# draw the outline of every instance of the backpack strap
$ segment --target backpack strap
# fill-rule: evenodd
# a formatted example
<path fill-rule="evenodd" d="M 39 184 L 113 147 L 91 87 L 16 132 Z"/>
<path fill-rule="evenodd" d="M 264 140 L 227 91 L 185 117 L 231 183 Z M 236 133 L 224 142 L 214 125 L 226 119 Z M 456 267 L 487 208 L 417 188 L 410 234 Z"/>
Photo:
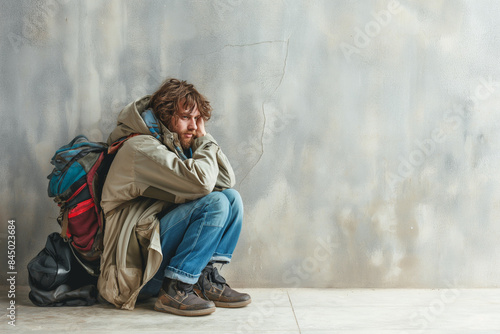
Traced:
<path fill-rule="evenodd" d="M 68 242 L 69 239 L 67 235 L 68 225 L 68 211 L 70 211 L 66 208 L 62 208 L 58 220 L 60 220 L 61 228 L 60 236 L 64 239 L 64 241 Z"/>
<path fill-rule="evenodd" d="M 139 135 L 139 133 L 135 133 L 125 137 L 121 138 L 116 141 L 108 147 L 108 154 L 115 154 L 124 143 L 129 139 L 138 135 Z"/>

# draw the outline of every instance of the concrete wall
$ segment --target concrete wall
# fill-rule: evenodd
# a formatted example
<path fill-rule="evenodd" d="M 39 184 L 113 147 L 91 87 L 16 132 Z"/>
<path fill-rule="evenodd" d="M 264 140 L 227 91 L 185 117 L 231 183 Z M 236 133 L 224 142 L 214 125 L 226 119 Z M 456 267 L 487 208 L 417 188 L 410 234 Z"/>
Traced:
<path fill-rule="evenodd" d="M 237 186 L 246 204 L 245 225 L 233 263 L 222 270 L 234 285 L 253 287 L 500 287 L 500 223 L 499 151 L 500 103 L 500 31 L 497 17 L 500 7 L 497 1 L 408 0 L 352 1 L 254 1 L 232 0 L 204 1 L 146 1 L 9 0 L 0 2 L 1 103 L 0 190 L 1 278 L 6 281 L 8 220 L 15 219 L 17 284 L 27 284 L 26 263 L 43 247 L 47 234 L 57 230 L 57 208 L 45 194 L 52 152 L 79 133 L 98 141 L 106 139 L 121 108 L 139 96 L 153 92 L 165 77 L 177 77 L 193 82 L 212 102 L 215 112 L 209 128 L 234 164 L 238 180 Z"/>

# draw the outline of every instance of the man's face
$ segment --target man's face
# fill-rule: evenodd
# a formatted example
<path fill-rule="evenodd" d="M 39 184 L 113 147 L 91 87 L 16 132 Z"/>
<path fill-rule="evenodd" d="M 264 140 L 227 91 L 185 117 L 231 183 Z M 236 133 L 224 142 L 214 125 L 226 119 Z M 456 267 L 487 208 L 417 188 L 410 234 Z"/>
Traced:
<path fill-rule="evenodd" d="M 197 128 L 197 122 L 199 117 L 201 117 L 200 113 L 197 108 L 197 106 L 194 107 L 192 111 L 186 110 L 183 104 L 179 104 L 179 111 L 175 113 L 171 119 L 168 129 L 173 132 L 177 133 L 182 147 L 185 150 L 191 147 L 192 142 L 194 141 Z"/>

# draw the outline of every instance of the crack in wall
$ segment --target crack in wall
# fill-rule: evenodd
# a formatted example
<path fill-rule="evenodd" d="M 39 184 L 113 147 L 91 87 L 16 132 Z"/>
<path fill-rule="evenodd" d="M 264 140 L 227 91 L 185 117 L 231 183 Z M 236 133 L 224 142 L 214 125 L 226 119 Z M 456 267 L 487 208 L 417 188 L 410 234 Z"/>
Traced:
<path fill-rule="evenodd" d="M 273 40 L 263 41 L 245 44 L 226 44 L 222 47 L 216 50 L 210 52 L 192 55 L 182 60 L 178 63 L 181 65 L 185 62 L 195 57 L 206 56 L 218 53 L 222 51 L 227 48 L 235 48 L 248 47 L 265 44 L 273 44 L 280 43 L 286 45 L 286 50 L 284 59 L 283 63 L 282 72 L 280 79 L 278 83 L 267 99 L 264 100 L 261 106 L 261 109 L 263 117 L 263 122 L 262 129 L 260 137 L 260 145 L 261 149 L 258 157 L 256 162 L 252 165 L 248 172 L 241 178 L 239 184 L 240 186 L 251 172 L 257 165 L 261 161 L 264 151 L 264 139 L 267 120 L 265 108 L 265 104 L 271 100 L 273 96 L 282 84 L 286 71 L 288 57 L 289 51 L 289 44 L 291 36 L 290 36 L 285 40 Z"/>
<path fill-rule="evenodd" d="M 201 56 L 205 56 L 221 52 L 225 49 L 227 48 L 246 47 L 259 45 L 263 44 L 267 44 L 284 43 L 288 44 L 288 40 L 272 40 L 268 41 L 262 41 L 253 43 L 245 44 L 227 44 L 220 48 L 216 50 L 206 53 L 204 53 L 192 55 L 180 61 L 179 60 L 179 64 L 183 64 L 186 61 L 192 58 Z"/>
<path fill-rule="evenodd" d="M 271 94 L 262 104 L 261 108 L 264 121 L 263 123 L 261 136 L 260 137 L 260 141 L 261 151 L 257 160 L 249 170 L 242 178 L 240 182 L 240 186 L 247 177 L 258 164 L 262 158 L 264 151 L 264 140 L 266 124 L 267 119 L 264 105 L 273 98 L 272 97 L 282 84 L 286 71 L 287 62 L 289 49 L 289 45 L 290 37 L 285 41 L 280 41 L 286 44 L 286 51 L 282 70 L 282 74 L 278 84 Z"/>

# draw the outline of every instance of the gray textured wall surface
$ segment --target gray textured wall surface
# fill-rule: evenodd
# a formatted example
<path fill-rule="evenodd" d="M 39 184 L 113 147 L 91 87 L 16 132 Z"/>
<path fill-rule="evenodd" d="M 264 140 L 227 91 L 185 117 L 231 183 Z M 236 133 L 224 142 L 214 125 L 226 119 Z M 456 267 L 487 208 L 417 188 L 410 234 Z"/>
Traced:
<path fill-rule="evenodd" d="M 500 287 L 500 193 L 498 168 L 500 164 L 500 66 L 499 1 L 406 0 L 266 1 L 221 0 L 213 1 L 149 1 L 5 0 L 0 3 L 1 110 L 0 181 L 0 277 L 6 281 L 8 220 L 15 219 L 17 284 L 27 284 L 26 263 L 43 247 L 47 234 L 58 230 L 56 205 L 45 194 L 53 151 L 80 133 L 94 140 L 106 140 L 122 107 L 138 97 L 153 92 L 165 77 L 176 77 L 190 81 L 211 100 L 215 113 L 207 128 L 215 136 L 234 165 L 238 180 L 237 187 L 245 201 L 245 224 L 233 263 L 223 268 L 223 274 L 235 285 L 251 287 Z"/>

